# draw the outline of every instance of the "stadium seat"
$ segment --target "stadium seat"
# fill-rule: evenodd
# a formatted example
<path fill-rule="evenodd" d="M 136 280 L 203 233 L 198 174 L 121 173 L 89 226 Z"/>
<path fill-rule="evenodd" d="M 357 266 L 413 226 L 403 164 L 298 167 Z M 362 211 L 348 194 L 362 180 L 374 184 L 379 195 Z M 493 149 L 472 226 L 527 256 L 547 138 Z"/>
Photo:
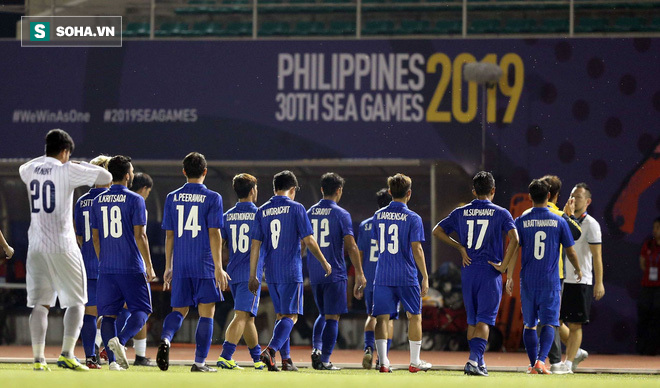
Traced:
<path fill-rule="evenodd" d="M 224 35 L 224 31 L 221 23 L 211 22 L 198 22 L 193 25 L 191 36 L 220 36 Z"/>
<path fill-rule="evenodd" d="M 229 23 L 223 33 L 228 36 L 252 36 L 252 22 L 232 22 L 234 23 Z"/>
<path fill-rule="evenodd" d="M 433 28 L 432 32 L 437 34 L 444 35 L 458 34 L 462 33 L 462 22 L 457 20 L 441 20 L 436 23 L 434 28 Z"/>
<path fill-rule="evenodd" d="M 641 31 L 643 28 L 645 20 L 640 17 L 621 17 L 616 19 L 614 25 L 611 30 L 619 32 L 624 32 Z"/>
<path fill-rule="evenodd" d="M 277 36 L 288 35 L 290 28 L 289 23 L 285 22 L 264 22 L 261 26 L 258 31 L 258 36 Z"/>
<path fill-rule="evenodd" d="M 654 17 L 649 24 L 645 25 L 642 26 L 642 31 L 649 32 L 660 32 L 660 17 Z"/>
<path fill-rule="evenodd" d="M 477 34 L 494 33 L 499 32 L 500 28 L 500 20 L 494 19 L 488 19 L 484 20 L 476 20 L 471 23 L 468 28 L 468 34 Z"/>
<path fill-rule="evenodd" d="M 150 32 L 150 27 L 149 23 L 132 22 L 127 24 L 126 30 L 122 33 L 124 37 L 145 37 L 149 36 Z"/>
<path fill-rule="evenodd" d="M 161 24 L 159 29 L 155 31 L 155 37 L 173 37 L 185 35 L 188 28 L 188 24 L 179 22 L 165 22 Z"/>
<path fill-rule="evenodd" d="M 569 33 L 569 19 L 544 19 L 541 23 L 536 30 L 542 33 Z"/>
<path fill-rule="evenodd" d="M 602 32 L 608 30 L 608 20 L 603 18 L 598 18 L 584 17 L 579 19 L 577 26 L 575 28 L 575 32 L 583 33 L 598 32 Z"/>
<path fill-rule="evenodd" d="M 293 35 L 302 36 L 308 36 L 323 35 L 325 32 L 325 27 L 323 22 L 314 22 L 305 21 L 301 22 L 298 22 L 295 26 L 292 33 Z"/>
<path fill-rule="evenodd" d="M 416 20 L 401 20 L 400 27 L 396 30 L 397 34 L 405 35 L 412 34 L 423 34 L 431 32 L 430 26 L 430 22 L 425 20 L 420 21 Z"/>
<path fill-rule="evenodd" d="M 336 35 L 351 36 L 356 34 L 356 26 L 355 22 L 334 21 L 330 23 L 329 28 L 327 32 L 330 35 Z"/>
<path fill-rule="evenodd" d="M 394 33 L 394 22 L 389 20 L 375 20 L 373 21 L 367 21 L 364 25 L 362 31 L 363 35 L 385 35 Z"/>
<path fill-rule="evenodd" d="M 506 22 L 503 32 L 508 33 L 528 33 L 533 31 L 536 24 L 536 20 L 530 19 L 511 19 Z"/>

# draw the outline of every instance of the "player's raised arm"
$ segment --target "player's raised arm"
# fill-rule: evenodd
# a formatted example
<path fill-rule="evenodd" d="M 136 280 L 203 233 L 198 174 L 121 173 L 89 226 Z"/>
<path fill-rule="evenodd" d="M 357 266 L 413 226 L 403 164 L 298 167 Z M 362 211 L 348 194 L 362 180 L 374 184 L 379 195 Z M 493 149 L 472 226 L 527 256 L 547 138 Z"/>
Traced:
<path fill-rule="evenodd" d="M 146 234 L 146 230 L 145 225 L 134 225 L 134 235 L 136 242 L 144 263 L 147 277 L 147 281 L 151 282 L 156 277 L 153 268 L 150 253 L 148 239 Z"/>
<path fill-rule="evenodd" d="M 352 235 L 344 235 L 344 244 L 349 255 L 352 265 L 354 266 L 356 275 L 355 276 L 354 295 L 357 299 L 361 299 L 364 289 L 366 285 L 366 279 L 364 275 L 362 264 L 362 255 L 361 255 L 354 238 Z"/>
<path fill-rule="evenodd" d="M 218 287 L 222 290 L 226 290 L 228 287 L 229 276 L 227 274 L 224 270 L 222 264 L 222 240 L 221 233 L 219 228 L 209 228 L 209 241 L 215 269 L 215 277 Z"/>
<path fill-rule="evenodd" d="M 314 235 L 309 235 L 305 237 L 304 236 L 303 241 L 307 247 L 315 257 L 321 264 L 323 268 L 326 273 L 326 277 L 332 273 L 332 269 L 330 265 L 326 259 L 313 236 Z"/>
<path fill-rule="evenodd" d="M 432 234 L 441 241 L 446 244 L 458 250 L 461 254 L 463 267 L 469 266 L 471 264 L 471 260 L 467 253 L 466 248 L 447 234 L 439 223 L 433 230 Z"/>
<path fill-rule="evenodd" d="M 416 265 L 419 271 L 422 275 L 421 292 L 422 297 L 426 296 L 429 288 L 429 282 L 428 275 L 426 267 L 425 257 L 422 246 L 420 241 L 416 241 L 411 243 L 413 255 L 415 260 Z"/>

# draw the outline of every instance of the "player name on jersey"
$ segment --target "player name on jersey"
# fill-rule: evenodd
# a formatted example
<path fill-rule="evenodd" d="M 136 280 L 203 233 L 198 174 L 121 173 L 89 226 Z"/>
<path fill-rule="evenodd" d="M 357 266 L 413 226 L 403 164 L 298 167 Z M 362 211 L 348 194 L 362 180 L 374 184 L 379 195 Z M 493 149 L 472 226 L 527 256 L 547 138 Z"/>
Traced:
<path fill-rule="evenodd" d="M 98 202 L 100 203 L 111 202 L 126 202 L 126 195 L 124 194 L 106 194 L 108 195 L 103 195 L 99 196 Z"/>
<path fill-rule="evenodd" d="M 331 208 L 312 208 L 311 211 L 310 215 L 330 215 L 330 214 L 332 210 Z"/>
<path fill-rule="evenodd" d="M 467 217 L 472 216 L 493 216 L 495 211 L 495 209 L 464 209 L 463 212 L 463 216 Z"/>
<path fill-rule="evenodd" d="M 406 221 L 409 214 L 405 214 L 396 212 L 380 212 L 382 213 L 377 213 L 377 219 L 382 220 Z"/>
<path fill-rule="evenodd" d="M 544 219 L 533 219 L 529 220 L 523 220 L 523 227 L 525 228 L 542 227 L 558 227 L 558 220 Z"/>
<path fill-rule="evenodd" d="M 47 175 L 51 174 L 52 170 L 52 167 L 37 167 L 34 169 L 34 173 L 40 175 Z"/>
<path fill-rule="evenodd" d="M 87 207 L 92 206 L 94 200 L 93 198 L 91 199 L 85 199 L 80 201 L 79 204 L 80 207 Z"/>
<path fill-rule="evenodd" d="M 226 221 L 246 221 L 250 220 L 250 221 L 255 219 L 255 213 L 227 213 L 226 216 Z"/>
<path fill-rule="evenodd" d="M 277 215 L 290 213 L 289 212 L 290 208 L 290 206 L 278 206 L 280 207 L 276 207 L 264 209 L 262 213 L 264 218 L 265 217 Z"/>
<path fill-rule="evenodd" d="M 191 202 L 204 203 L 206 198 L 206 195 L 201 194 L 181 193 L 176 193 L 173 197 L 173 202 Z"/>

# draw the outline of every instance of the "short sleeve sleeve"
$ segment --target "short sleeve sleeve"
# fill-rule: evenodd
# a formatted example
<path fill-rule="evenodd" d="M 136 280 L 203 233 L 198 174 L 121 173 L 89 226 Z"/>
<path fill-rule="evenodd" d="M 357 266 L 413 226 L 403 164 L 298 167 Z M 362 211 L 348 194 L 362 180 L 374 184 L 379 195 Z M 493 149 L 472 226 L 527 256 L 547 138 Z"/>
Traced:
<path fill-rule="evenodd" d="M 366 253 L 367 252 L 370 245 L 371 234 L 367 231 L 363 229 L 362 224 L 359 229 L 357 241 L 357 245 L 359 250 Z"/>
<path fill-rule="evenodd" d="M 299 205 L 300 206 L 296 206 L 297 210 L 296 215 L 296 223 L 298 230 L 299 234 L 299 238 L 302 239 L 313 234 L 313 230 L 308 216 L 303 206 Z"/>
<path fill-rule="evenodd" d="M 566 248 L 573 246 L 575 243 L 569 227 L 568 222 L 567 222 L 562 218 L 560 222 L 561 228 L 561 244 Z"/>
<path fill-rule="evenodd" d="M 421 242 L 425 241 L 423 224 L 420 216 L 416 215 L 412 219 L 411 229 L 410 236 L 410 242 Z"/>
<path fill-rule="evenodd" d="M 89 218 L 90 225 L 90 229 L 99 229 L 98 222 L 97 223 L 98 215 L 97 217 L 98 207 L 97 203 L 96 198 L 93 202 L 93 204 L 89 207 L 90 211 L 90 220 Z"/>
<path fill-rule="evenodd" d="M 69 177 L 69 183 L 72 188 L 83 186 L 93 186 L 98 176 L 104 169 L 98 166 L 93 165 L 86 163 L 76 164 L 78 163 L 69 163 L 68 167 Z"/>
<path fill-rule="evenodd" d="M 339 220 L 342 233 L 342 236 L 354 236 L 353 230 L 352 221 L 350 214 L 348 212 L 344 212 L 341 216 Z"/>
<path fill-rule="evenodd" d="M 134 226 L 141 225 L 146 225 L 146 207 L 144 199 L 141 197 L 136 197 L 134 207 L 133 206 L 132 222 Z"/>
<path fill-rule="evenodd" d="M 441 227 L 447 235 L 458 229 L 457 226 L 457 210 L 453 210 L 447 217 L 440 221 L 437 225 Z"/>
<path fill-rule="evenodd" d="M 501 213 L 503 218 L 502 229 L 502 231 L 506 233 L 507 232 L 511 230 L 516 228 L 514 221 L 510 213 L 506 209 L 502 209 Z"/>
<path fill-rule="evenodd" d="M 518 236 L 519 234 L 519 245 L 521 248 L 524 244 L 524 233 L 522 233 L 521 227 L 522 221 L 520 217 L 519 217 L 515 219 L 514 224 L 514 225 L 519 231 Z"/>
<path fill-rule="evenodd" d="M 80 198 L 76 203 L 74 209 L 74 218 L 76 235 L 79 236 L 84 236 L 85 225 L 84 224 L 84 218 L 82 214 L 82 210 L 80 206 L 81 202 Z"/>
<path fill-rule="evenodd" d="M 228 236 L 227 232 L 225 227 L 229 225 L 226 222 L 226 215 L 224 215 L 223 218 L 223 227 L 220 228 L 221 236 L 223 240 L 227 240 Z"/>
<path fill-rule="evenodd" d="M 587 236 L 587 242 L 590 244 L 601 244 L 602 242 L 602 234 L 600 226 L 598 222 L 594 219 L 590 220 L 592 221 L 589 226 L 589 230 Z"/>
<path fill-rule="evenodd" d="M 254 226 L 251 238 L 254 240 L 263 241 L 264 237 L 263 235 L 262 224 L 262 212 L 260 208 L 256 213 L 255 217 Z"/>
<path fill-rule="evenodd" d="M 207 214 L 207 220 L 206 220 L 208 228 L 216 228 L 220 229 L 223 225 L 223 208 L 222 199 L 220 195 L 216 194 Z"/>
<path fill-rule="evenodd" d="M 169 194 L 166 199 L 162 224 L 162 230 L 169 230 L 173 231 L 174 229 L 173 211 L 172 198 L 172 194 Z"/>

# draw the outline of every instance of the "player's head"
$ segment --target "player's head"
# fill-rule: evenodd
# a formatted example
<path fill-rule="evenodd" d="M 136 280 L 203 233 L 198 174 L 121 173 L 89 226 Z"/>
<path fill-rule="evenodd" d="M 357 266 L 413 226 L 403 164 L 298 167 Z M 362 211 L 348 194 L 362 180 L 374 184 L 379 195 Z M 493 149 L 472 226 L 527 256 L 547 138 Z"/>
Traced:
<path fill-rule="evenodd" d="M 151 192 L 153 185 L 153 179 L 146 173 L 139 172 L 134 174 L 133 182 L 131 190 L 139 194 L 146 200 Z"/>
<path fill-rule="evenodd" d="M 90 164 L 92 164 L 103 168 L 107 170 L 108 168 L 108 164 L 111 158 L 110 156 L 104 155 L 99 155 L 90 161 Z"/>
<path fill-rule="evenodd" d="M 387 188 L 381 188 L 376 194 L 377 201 L 379 208 L 382 208 L 387 206 L 392 201 L 392 197 L 389 192 Z"/>
<path fill-rule="evenodd" d="M 237 195 L 239 200 L 246 199 L 251 200 L 252 202 L 256 201 L 257 195 L 257 178 L 249 174 L 245 173 L 241 173 L 233 177 L 232 184 L 233 188 Z"/>
<path fill-rule="evenodd" d="M 654 239 L 660 241 L 660 217 L 657 217 L 654 222 L 653 225 L 653 235 Z"/>
<path fill-rule="evenodd" d="M 552 175 L 546 175 L 540 179 L 543 180 L 549 185 L 550 198 L 550 202 L 557 203 L 560 191 L 562 186 L 562 182 L 558 176 Z"/>
<path fill-rule="evenodd" d="M 321 180 L 321 189 L 324 197 L 327 198 L 331 197 L 338 196 L 337 201 L 339 200 L 342 194 L 345 181 L 342 177 L 337 174 L 332 172 L 329 172 L 322 175 Z"/>
<path fill-rule="evenodd" d="M 288 170 L 284 170 L 274 175 L 273 182 L 273 188 L 275 193 L 287 192 L 283 195 L 286 195 L 293 199 L 295 198 L 295 192 L 300 189 L 297 179 L 294 173 Z"/>
<path fill-rule="evenodd" d="M 126 156 L 120 155 L 112 157 L 108 163 L 108 170 L 112 176 L 112 182 L 116 184 L 120 184 L 125 183 L 125 186 L 129 188 L 132 186 L 133 177 L 134 177 L 133 171 L 133 167 L 131 162 L 131 158 Z"/>
<path fill-rule="evenodd" d="M 183 171 L 185 176 L 189 179 L 198 179 L 206 176 L 207 170 L 207 162 L 203 154 L 196 152 L 190 152 L 183 160 Z"/>
<path fill-rule="evenodd" d="M 535 205 L 540 205 L 544 204 L 548 201 L 549 197 L 550 190 L 550 186 L 546 180 L 542 178 L 543 179 L 535 179 L 530 183 L 529 188 L 529 194 L 531 199 Z"/>
<path fill-rule="evenodd" d="M 45 148 L 46 156 L 57 158 L 62 153 L 63 163 L 67 162 L 75 147 L 74 141 L 68 133 L 60 129 L 53 129 L 48 132 L 45 139 Z"/>
<path fill-rule="evenodd" d="M 575 206 L 575 212 L 579 215 L 585 212 L 592 201 L 592 195 L 591 191 L 589 187 L 585 182 L 576 184 L 571 193 L 571 198 L 575 199 L 574 200 Z"/>
<path fill-rule="evenodd" d="M 473 178 L 473 191 L 475 195 L 479 197 L 483 196 L 487 196 L 491 200 L 495 192 L 495 181 L 493 175 L 489 172 L 483 171 L 479 171 Z"/>
<path fill-rule="evenodd" d="M 388 185 L 389 192 L 394 200 L 409 200 L 411 194 L 411 190 L 412 182 L 411 178 L 401 173 L 397 173 L 396 175 L 389 177 L 387 181 Z"/>

